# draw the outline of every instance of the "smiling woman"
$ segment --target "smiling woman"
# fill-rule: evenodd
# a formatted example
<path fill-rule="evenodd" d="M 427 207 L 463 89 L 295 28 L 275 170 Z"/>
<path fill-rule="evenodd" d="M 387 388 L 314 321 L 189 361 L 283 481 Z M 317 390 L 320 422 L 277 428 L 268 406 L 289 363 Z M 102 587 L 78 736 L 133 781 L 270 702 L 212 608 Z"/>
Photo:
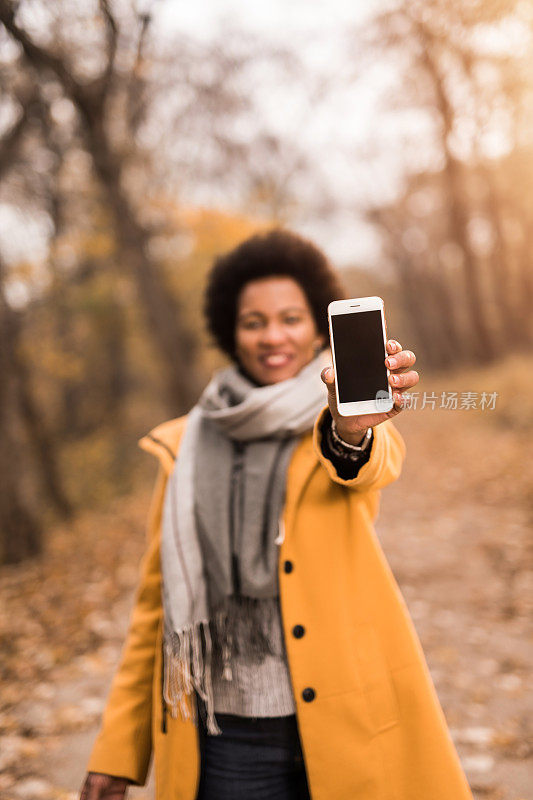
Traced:
<path fill-rule="evenodd" d="M 250 327 L 260 327 L 260 318 L 265 309 L 254 308 L 249 304 L 259 301 L 262 293 L 268 289 L 267 281 L 277 278 L 284 279 L 285 285 L 278 288 L 285 293 L 285 303 L 294 305 L 295 315 L 308 315 L 316 328 L 316 334 L 324 347 L 328 338 L 327 305 L 333 300 L 345 296 L 345 290 L 337 274 L 332 268 L 324 254 L 313 243 L 286 230 L 275 229 L 267 235 L 256 235 L 246 240 L 233 250 L 217 259 L 212 269 L 206 289 L 204 310 L 209 328 L 219 347 L 234 361 L 237 357 L 237 339 L 243 315 L 257 310 L 257 319 L 250 320 Z M 277 301 L 276 313 L 293 311 L 288 305 L 284 310 Z M 277 292 L 271 289 L 268 297 L 273 297 Z M 249 292 L 252 283 L 256 285 L 256 290 Z"/>
<path fill-rule="evenodd" d="M 157 425 L 139 444 L 161 463 L 152 509 L 149 544 L 128 637 L 91 758 L 82 797 L 86 800 L 121 800 L 129 783 L 144 783 L 154 750 L 157 800 L 248 800 L 265 796 L 272 800 L 472 800 L 405 604 L 373 530 L 381 490 L 400 475 L 406 445 L 390 419 L 402 409 L 402 393 L 418 382 L 413 353 L 390 339 L 385 349 L 396 360 L 389 378 L 398 377 L 394 408 L 388 413 L 339 418 L 327 347 L 327 304 L 344 295 L 335 272 L 315 245 L 288 231 L 276 230 L 250 238 L 216 262 L 209 276 L 205 304 L 206 322 L 216 342 L 234 363 L 216 373 L 188 415 Z"/>
<path fill-rule="evenodd" d="M 293 377 L 320 352 L 324 344 L 324 335 L 319 333 L 310 307 L 304 292 L 295 280 L 289 277 L 272 277 L 252 281 L 243 288 L 239 296 L 236 329 L 236 354 L 242 368 L 260 385 L 268 385 Z"/>

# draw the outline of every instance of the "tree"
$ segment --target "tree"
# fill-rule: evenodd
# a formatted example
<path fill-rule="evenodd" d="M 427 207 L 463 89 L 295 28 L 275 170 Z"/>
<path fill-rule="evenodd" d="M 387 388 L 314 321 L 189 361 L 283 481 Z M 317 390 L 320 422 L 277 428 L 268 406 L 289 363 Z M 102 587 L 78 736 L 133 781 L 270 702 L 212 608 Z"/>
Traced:
<path fill-rule="evenodd" d="M 73 104 L 77 111 L 79 124 L 114 222 L 122 267 L 132 275 L 137 287 L 139 301 L 144 310 L 148 327 L 163 362 L 169 405 L 176 409 L 187 408 L 196 397 L 199 386 L 195 368 L 196 346 L 189 332 L 182 326 L 179 302 L 167 289 L 149 251 L 150 232 L 142 222 L 124 187 L 125 158 L 114 144 L 111 128 L 113 120 L 109 118 L 109 108 L 115 91 L 124 84 L 116 65 L 119 36 L 119 27 L 107 0 L 100 0 L 99 7 L 105 30 L 105 46 L 101 71 L 89 81 L 82 81 L 76 75 L 72 65 L 63 53 L 37 43 L 16 20 L 17 6 L 8 0 L 0 0 L 0 20 L 14 41 L 20 45 L 22 57 L 37 84 L 43 74 L 52 76 L 59 82 L 65 95 Z M 128 81 L 129 112 L 125 117 L 131 129 L 137 124 L 139 110 L 133 106 L 131 98 L 139 99 L 133 88 L 142 58 L 142 47 L 150 17 L 139 17 L 138 52 L 137 59 Z"/>
<path fill-rule="evenodd" d="M 488 133 L 499 129 L 509 131 L 507 147 L 511 150 L 518 142 L 520 113 L 529 90 L 524 74 L 526 66 L 524 57 L 514 52 L 509 39 L 507 51 L 499 52 L 485 44 L 484 36 L 512 23 L 531 41 L 531 28 L 518 3 L 494 2 L 458 4 L 445 0 L 406 3 L 402 0 L 370 21 L 366 30 L 366 45 L 393 58 L 404 79 L 391 104 L 397 112 L 404 107 L 425 112 L 428 134 L 419 138 L 420 151 L 433 154 L 433 166 L 422 172 L 405 160 L 403 194 L 385 208 L 372 207 L 368 213 L 384 232 L 406 297 L 417 290 L 406 311 L 421 320 L 431 307 L 433 318 L 421 323 L 422 328 L 439 329 L 439 340 L 445 339 L 455 352 L 455 360 L 490 361 L 510 349 L 521 349 L 530 335 L 522 294 L 515 289 L 515 272 L 528 295 L 530 266 L 517 258 L 506 234 L 506 225 L 526 216 L 524 197 L 509 198 L 514 194 L 503 162 L 487 155 L 483 145 Z M 405 249 L 403 241 L 411 229 L 422 231 L 425 242 L 419 253 Z M 432 213 L 420 212 L 418 198 L 424 191 L 434 196 L 437 189 L 440 199 Z M 445 255 L 454 252 L 455 269 L 448 270 Z M 447 222 L 444 227 L 433 217 L 437 214 Z M 421 328 L 421 347 L 427 348 Z"/>

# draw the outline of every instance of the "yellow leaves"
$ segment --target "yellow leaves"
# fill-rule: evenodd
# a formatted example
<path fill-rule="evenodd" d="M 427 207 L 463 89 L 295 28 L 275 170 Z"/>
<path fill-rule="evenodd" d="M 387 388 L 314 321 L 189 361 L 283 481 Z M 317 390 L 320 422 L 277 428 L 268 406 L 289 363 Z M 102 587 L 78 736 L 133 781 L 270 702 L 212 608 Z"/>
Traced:
<path fill-rule="evenodd" d="M 37 268 L 36 264 L 33 262 L 24 260 L 18 262 L 10 267 L 8 276 L 9 280 L 17 280 L 28 284 L 32 283 L 35 277 Z"/>
<path fill-rule="evenodd" d="M 268 224 L 263 220 L 254 219 L 243 215 L 233 214 L 215 209 L 202 208 L 187 209 L 182 212 L 183 221 L 194 239 L 193 256 L 211 256 L 236 246 L 240 241 L 258 231 L 267 228 Z"/>
<path fill-rule="evenodd" d="M 115 455 L 114 443 L 107 430 L 97 431 L 89 437 L 70 443 L 63 448 L 62 459 L 64 464 L 65 484 L 66 490 L 78 505 L 96 504 L 101 507 L 105 502 L 112 499 L 116 491 L 116 487 L 109 483 Z"/>
<path fill-rule="evenodd" d="M 78 246 L 79 256 L 81 259 L 86 258 L 103 259 L 108 258 L 113 254 L 115 247 L 114 239 L 109 233 L 97 230 L 93 230 L 88 233 L 81 234 L 78 240 Z"/>
<path fill-rule="evenodd" d="M 67 352 L 61 349 L 52 349 L 53 343 L 36 342 L 33 346 L 34 351 L 38 349 L 40 368 L 46 372 L 49 377 L 62 381 L 73 380 L 82 378 L 84 369 L 83 359 L 80 355 L 76 355 L 71 352 Z M 48 344 L 45 348 L 44 344 Z"/>
<path fill-rule="evenodd" d="M 111 503 L 105 513 L 92 512 L 80 515 L 74 522 L 51 530 L 42 562 L 29 562 L 0 572 L 0 635 L 2 654 L 0 665 L 1 694 L 0 699 L 0 762 L 18 784 L 17 771 L 23 762 L 26 776 L 29 764 L 39 757 L 54 737 L 64 736 L 69 732 L 86 730 L 97 722 L 103 709 L 104 695 L 103 687 L 118 657 L 131 604 L 131 591 L 138 578 L 138 565 L 145 546 L 145 521 L 148 505 L 148 492 L 144 490 L 124 500 Z"/>

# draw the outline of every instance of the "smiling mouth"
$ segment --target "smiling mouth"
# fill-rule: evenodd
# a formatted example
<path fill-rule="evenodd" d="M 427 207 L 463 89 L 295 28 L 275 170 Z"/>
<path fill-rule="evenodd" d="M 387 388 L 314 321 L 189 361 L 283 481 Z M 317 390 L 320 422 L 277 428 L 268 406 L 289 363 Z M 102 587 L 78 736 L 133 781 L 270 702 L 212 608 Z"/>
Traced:
<path fill-rule="evenodd" d="M 280 353 L 274 354 L 266 354 L 259 357 L 259 359 L 264 366 L 272 368 L 279 368 L 284 366 L 290 362 L 292 358 L 292 356 L 288 354 Z"/>

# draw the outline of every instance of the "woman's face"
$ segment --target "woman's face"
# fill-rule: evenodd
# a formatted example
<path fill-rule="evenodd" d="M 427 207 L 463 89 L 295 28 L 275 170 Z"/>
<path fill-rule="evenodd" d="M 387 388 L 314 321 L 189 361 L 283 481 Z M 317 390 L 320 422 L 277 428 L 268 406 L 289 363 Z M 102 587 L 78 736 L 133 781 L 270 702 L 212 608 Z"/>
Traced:
<path fill-rule="evenodd" d="M 244 286 L 238 298 L 235 337 L 237 359 L 246 372 L 261 385 L 273 384 L 293 377 L 316 356 L 316 348 L 324 343 L 324 337 L 317 330 L 313 314 L 303 290 L 293 278 L 282 276 L 274 276 L 251 281 Z"/>

